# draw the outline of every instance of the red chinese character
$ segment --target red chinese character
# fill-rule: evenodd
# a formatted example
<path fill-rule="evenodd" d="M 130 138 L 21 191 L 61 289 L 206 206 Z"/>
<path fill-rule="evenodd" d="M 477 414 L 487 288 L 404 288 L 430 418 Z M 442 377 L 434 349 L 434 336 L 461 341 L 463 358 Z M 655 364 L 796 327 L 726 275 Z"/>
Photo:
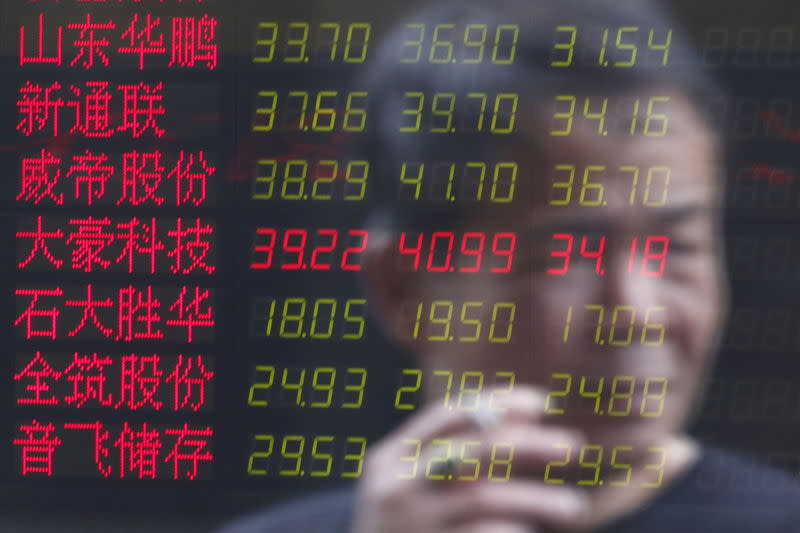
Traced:
<path fill-rule="evenodd" d="M 157 194 L 164 176 L 165 169 L 161 163 L 162 155 L 160 151 L 145 153 L 135 152 L 125 153 L 123 157 L 123 174 L 122 195 L 117 202 L 117 206 L 125 202 L 137 206 L 149 201 L 159 206 L 163 204 L 164 198 Z"/>
<path fill-rule="evenodd" d="M 171 452 L 165 459 L 166 462 L 173 460 L 173 480 L 179 480 L 182 476 L 191 480 L 195 479 L 198 473 L 198 462 L 203 461 L 213 461 L 213 454 L 205 449 L 213 435 L 213 431 L 209 426 L 204 429 L 191 430 L 185 422 L 183 428 L 165 430 L 166 435 L 177 435 L 177 439 Z M 185 470 L 181 470 L 181 462 L 190 462 Z"/>
<path fill-rule="evenodd" d="M 57 405 L 59 402 L 58 398 L 52 395 L 43 398 L 43 394 L 51 392 L 51 384 L 60 378 L 62 373 L 54 370 L 46 360 L 42 357 L 41 352 L 36 352 L 35 356 L 21 371 L 14 375 L 14 381 L 33 380 L 25 386 L 25 390 L 29 392 L 33 393 L 33 397 L 23 398 L 17 398 L 17 404 L 36 405 Z"/>
<path fill-rule="evenodd" d="M 80 23 L 69 24 L 67 29 L 80 31 L 79 37 L 73 41 L 73 46 L 79 49 L 78 53 L 69 65 L 73 66 L 83 58 L 82 64 L 87 70 L 94 66 L 96 56 L 103 64 L 108 67 L 109 59 L 104 50 L 109 46 L 109 41 L 106 37 L 98 38 L 94 32 L 105 30 L 112 30 L 117 27 L 111 19 L 106 24 L 93 23 L 91 19 L 91 13 L 86 13 L 86 22 Z"/>
<path fill-rule="evenodd" d="M 77 155 L 73 157 L 73 162 L 67 174 L 68 178 L 73 178 L 75 183 L 74 194 L 74 199 L 80 199 L 82 195 L 81 188 L 85 188 L 86 201 L 87 205 L 92 206 L 95 199 L 100 199 L 105 195 L 107 182 L 111 178 L 115 171 L 114 166 L 107 164 L 109 160 L 107 154 L 94 155 L 87 149 L 83 155 Z"/>
<path fill-rule="evenodd" d="M 13 325 L 18 326 L 21 322 L 25 321 L 26 325 L 26 339 L 30 340 L 35 337 L 48 337 L 52 339 L 56 339 L 57 333 L 57 322 L 60 312 L 57 307 L 45 310 L 37 310 L 35 308 L 40 296 L 63 296 L 63 291 L 59 288 L 50 290 L 22 289 L 16 289 L 15 294 L 18 296 L 33 296 L 30 304 L 15 321 Z M 34 319 L 43 318 L 49 322 L 48 328 L 40 330 L 34 329 Z"/>
<path fill-rule="evenodd" d="M 121 380 L 120 399 L 114 408 L 124 405 L 131 410 L 136 410 L 148 404 L 158 411 L 164 403 L 155 398 L 161 385 L 163 373 L 159 368 L 160 358 L 157 354 L 149 356 L 140 356 L 133 354 L 122 357 L 121 368 Z"/>
<path fill-rule="evenodd" d="M 62 66 L 63 50 L 63 26 L 58 26 L 56 34 L 56 50 L 55 55 L 49 57 L 45 56 L 44 35 L 45 35 L 44 22 L 44 13 L 40 13 L 38 19 L 38 35 L 36 36 L 37 48 L 36 55 L 32 56 L 26 56 L 25 50 L 26 32 L 25 24 L 20 26 L 19 39 L 19 48 L 20 52 L 19 63 L 21 67 L 28 63 L 54 64 L 58 66 Z"/>
<path fill-rule="evenodd" d="M 87 293 L 86 300 L 65 300 L 66 306 L 75 307 L 83 307 L 83 312 L 81 321 L 72 331 L 68 332 L 68 337 L 73 337 L 86 326 L 87 321 L 90 319 L 99 332 L 105 337 L 109 338 L 113 335 L 113 330 L 102 325 L 97 314 L 97 308 L 110 308 L 114 305 L 111 297 L 101 301 L 93 301 L 93 284 L 87 285 Z"/>
<path fill-rule="evenodd" d="M 194 332 L 194 328 L 199 327 L 215 327 L 215 322 L 212 305 L 208 305 L 202 313 L 200 309 L 201 303 L 209 297 L 209 290 L 201 290 L 198 286 L 193 289 L 193 296 L 190 302 L 187 303 L 187 298 L 189 291 L 187 287 L 183 287 L 179 296 L 175 303 L 170 307 L 170 311 L 177 311 L 178 315 L 178 319 L 167 320 L 166 324 L 170 326 L 182 326 L 187 328 L 187 342 L 193 342 Z"/>
<path fill-rule="evenodd" d="M 109 456 L 109 450 L 105 443 L 109 436 L 109 432 L 104 430 L 102 422 L 97 421 L 93 423 L 68 423 L 64 424 L 64 429 L 75 430 L 84 430 L 93 432 L 94 446 L 94 460 L 98 469 L 103 476 L 107 478 L 112 474 L 112 466 L 105 463 Z"/>
<path fill-rule="evenodd" d="M 78 227 L 69 236 L 66 242 L 75 246 L 72 252 L 72 269 L 81 270 L 88 273 L 96 270 L 96 265 L 105 271 L 112 263 L 101 256 L 105 249 L 115 241 L 115 234 L 107 231 L 111 224 L 110 218 L 96 219 L 92 217 L 84 219 L 70 219 L 70 225 Z"/>
<path fill-rule="evenodd" d="M 210 166 L 206 162 L 203 150 L 196 154 L 187 154 L 182 151 L 174 169 L 169 173 L 168 178 L 174 177 L 176 181 L 176 205 L 179 206 L 190 203 L 198 206 L 206 199 L 207 179 L 216 172 L 216 167 Z"/>
<path fill-rule="evenodd" d="M 108 138 L 112 136 L 115 130 L 110 127 L 110 105 L 112 96 L 108 89 L 109 82 L 97 81 L 85 83 L 86 93 L 82 87 L 70 86 L 76 98 L 66 105 L 75 108 L 75 122 L 69 133 L 79 133 L 89 138 Z"/>
<path fill-rule="evenodd" d="M 42 148 L 40 156 L 22 159 L 22 175 L 21 190 L 16 197 L 17 201 L 33 202 L 36 206 L 47 198 L 57 205 L 64 205 L 64 193 L 55 193 L 53 189 L 58 185 L 61 175 L 60 167 L 62 160 Z"/>
<path fill-rule="evenodd" d="M 133 431 L 126 421 L 123 430 L 114 445 L 120 448 L 120 477 L 124 477 L 129 473 L 135 473 L 139 479 L 156 479 L 157 475 L 158 455 L 162 445 L 159 432 L 154 429 L 148 429 L 147 422 L 143 423 L 141 431 Z"/>
<path fill-rule="evenodd" d="M 202 356 L 188 357 L 184 359 L 183 355 L 179 355 L 174 371 L 167 377 L 167 382 L 174 381 L 174 410 L 177 411 L 189 407 L 196 412 L 206 403 L 206 384 L 214 377 L 214 372 L 208 370 L 204 365 Z"/>
<path fill-rule="evenodd" d="M 141 292 L 130 286 L 119 290 L 118 315 L 118 327 L 116 340 L 131 341 L 135 339 L 162 339 L 164 335 L 160 329 L 156 329 L 155 325 L 160 322 L 162 318 L 157 311 L 161 306 L 161 302 L 152 295 L 152 286 L 148 286 L 145 292 Z M 144 325 L 141 329 L 135 326 Z"/>
<path fill-rule="evenodd" d="M 211 242 L 204 240 L 203 236 L 215 234 L 213 228 L 207 224 L 202 226 L 199 218 L 195 220 L 194 224 L 184 228 L 183 219 L 178 218 L 175 230 L 168 232 L 168 236 L 175 237 L 175 248 L 166 255 L 174 259 L 174 263 L 170 267 L 171 272 L 175 274 L 189 274 L 196 270 L 202 270 L 211 275 L 215 270 L 215 266 L 208 265 L 206 261 L 207 255 L 211 248 Z"/>
<path fill-rule="evenodd" d="M 43 230 L 43 217 L 38 215 L 36 230 L 27 232 L 19 230 L 16 234 L 17 239 L 33 239 L 33 246 L 27 257 L 22 261 L 18 263 L 18 268 L 23 269 L 27 267 L 40 252 L 56 269 L 60 269 L 64 262 L 63 260 L 57 259 L 52 255 L 47 244 L 47 239 L 63 239 L 64 235 L 60 228 L 55 231 L 47 232 Z"/>
<path fill-rule="evenodd" d="M 134 138 L 140 137 L 148 130 L 152 130 L 156 137 L 162 137 L 166 131 L 157 124 L 156 117 L 167 113 L 162 105 L 163 97 L 163 82 L 152 86 L 144 83 L 134 85 L 120 85 L 119 90 L 123 91 L 123 123 L 117 130 L 122 131 L 130 131 Z"/>
<path fill-rule="evenodd" d="M 171 47 L 172 55 L 169 66 L 193 67 L 204 60 L 209 70 L 214 70 L 218 63 L 218 46 L 216 42 L 216 29 L 218 21 L 206 14 L 198 21 L 196 17 L 174 17 L 172 23 L 172 40 Z"/>
<path fill-rule="evenodd" d="M 53 435 L 55 427 L 51 422 L 44 426 L 35 419 L 29 424 L 20 426 L 19 430 L 26 433 L 26 437 L 13 439 L 14 445 L 22 447 L 22 475 L 25 476 L 34 473 L 43 473 L 49 477 L 53 475 L 53 457 L 56 447 L 62 444 L 61 439 Z"/>
<path fill-rule="evenodd" d="M 66 104 L 61 97 L 53 97 L 51 93 L 62 90 L 61 84 L 56 82 L 46 89 L 38 84 L 33 84 L 28 80 L 25 86 L 20 88 L 20 97 L 17 104 L 20 115 L 20 120 L 17 125 L 16 129 L 26 136 L 30 136 L 35 132 L 43 131 L 47 127 L 48 123 L 52 122 L 54 136 L 59 135 L 59 121 L 60 109 Z"/>
<path fill-rule="evenodd" d="M 125 242 L 122 252 L 116 260 L 117 265 L 124 261 L 127 265 L 127 273 L 135 273 L 135 258 L 140 255 L 146 256 L 149 263 L 149 273 L 156 273 L 156 266 L 157 252 L 164 250 L 165 246 L 157 237 L 157 226 L 155 218 L 151 218 L 150 223 L 144 222 L 135 217 L 130 222 L 117 224 L 117 229 L 121 230 L 117 235 L 117 240 Z"/>
<path fill-rule="evenodd" d="M 137 54 L 139 57 L 139 66 L 140 70 L 144 69 L 145 56 L 149 54 L 165 54 L 164 37 L 163 33 L 156 39 L 154 35 L 154 30 L 157 31 L 161 21 L 160 17 L 153 17 L 147 13 L 143 28 L 139 30 L 139 14 L 134 14 L 133 18 L 127 29 L 122 35 L 122 39 L 126 41 L 126 46 L 122 46 L 118 50 L 119 53 Z"/>
<path fill-rule="evenodd" d="M 105 386 L 107 379 L 104 368 L 112 364 L 111 357 L 99 357 L 97 353 L 93 353 L 91 357 L 75 353 L 72 362 L 65 369 L 63 373 L 72 384 L 72 394 L 64 398 L 65 402 L 79 408 L 83 407 L 87 401 L 92 400 L 103 406 L 109 406 L 113 403 L 111 394 L 105 394 Z"/>

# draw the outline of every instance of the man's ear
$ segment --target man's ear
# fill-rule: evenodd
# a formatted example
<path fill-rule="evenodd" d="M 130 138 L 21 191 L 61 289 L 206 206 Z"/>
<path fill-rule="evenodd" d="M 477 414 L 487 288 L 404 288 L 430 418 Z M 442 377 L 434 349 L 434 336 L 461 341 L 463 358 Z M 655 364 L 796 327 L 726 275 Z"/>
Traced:
<path fill-rule="evenodd" d="M 385 229 L 371 229 L 369 245 L 361 258 L 361 274 L 360 279 L 363 293 L 367 296 L 369 308 L 386 335 L 397 344 L 406 345 L 410 343 L 409 321 L 414 319 L 408 313 L 419 304 L 422 291 L 422 275 L 416 272 L 403 272 L 398 269 L 398 253 L 394 244 L 393 232 Z"/>

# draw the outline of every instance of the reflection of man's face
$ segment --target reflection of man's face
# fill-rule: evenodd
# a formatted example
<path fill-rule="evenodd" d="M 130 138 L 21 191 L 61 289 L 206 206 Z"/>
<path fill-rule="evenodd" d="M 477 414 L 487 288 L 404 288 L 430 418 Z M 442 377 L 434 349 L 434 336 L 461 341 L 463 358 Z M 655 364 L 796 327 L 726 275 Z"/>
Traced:
<path fill-rule="evenodd" d="M 716 146 L 688 102 L 675 94 L 669 105 L 669 133 L 664 137 L 600 136 L 577 125 L 570 137 L 551 137 L 548 133 L 531 133 L 541 150 L 512 154 L 534 179 L 529 191 L 522 183 L 518 199 L 511 208 L 496 209 L 467 231 L 515 231 L 518 236 L 514 273 L 452 276 L 429 274 L 422 283 L 416 298 L 462 302 L 485 302 L 483 323 L 489 326 L 493 302 L 517 302 L 513 339 L 511 343 L 420 342 L 410 347 L 420 355 L 420 365 L 426 370 L 482 371 L 489 381 L 497 371 L 515 371 L 517 384 L 535 384 L 550 393 L 548 409 L 553 423 L 580 427 L 592 442 L 647 443 L 677 431 L 684 425 L 714 351 L 714 342 L 726 304 L 718 229 L 720 186 L 715 182 Z M 586 184 L 602 183 L 602 200 L 596 187 L 589 187 L 580 199 L 586 167 L 606 167 L 590 171 Z M 569 183 L 572 166 L 575 172 L 570 201 L 565 187 L 553 183 Z M 649 183 L 647 207 L 643 198 Z M 534 197 L 532 202 L 523 201 L 522 196 Z"/>

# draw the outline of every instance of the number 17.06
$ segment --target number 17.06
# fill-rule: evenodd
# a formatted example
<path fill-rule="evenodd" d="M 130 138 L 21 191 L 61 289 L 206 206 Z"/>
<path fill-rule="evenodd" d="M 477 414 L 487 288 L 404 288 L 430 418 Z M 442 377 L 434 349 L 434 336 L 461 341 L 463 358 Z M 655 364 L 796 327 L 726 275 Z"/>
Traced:
<path fill-rule="evenodd" d="M 666 311 L 665 307 L 661 306 L 649 307 L 645 310 L 644 321 L 640 335 L 635 335 L 637 310 L 633 306 L 619 305 L 610 309 L 602 305 L 584 305 L 584 311 L 597 313 L 594 339 L 594 343 L 599 345 L 626 346 L 633 344 L 639 344 L 650 347 L 662 346 L 665 335 L 665 326 L 660 323 L 653 322 L 653 314 Z M 574 308 L 570 306 L 567 311 L 565 326 L 562 339 L 564 343 L 569 342 L 574 312 Z M 611 315 L 611 322 L 608 321 L 609 311 Z"/>

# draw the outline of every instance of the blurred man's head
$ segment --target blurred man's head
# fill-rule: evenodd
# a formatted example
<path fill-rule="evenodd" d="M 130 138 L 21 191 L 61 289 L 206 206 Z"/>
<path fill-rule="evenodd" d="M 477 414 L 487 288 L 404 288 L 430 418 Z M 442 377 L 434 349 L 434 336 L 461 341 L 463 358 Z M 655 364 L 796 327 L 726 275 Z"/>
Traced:
<path fill-rule="evenodd" d="M 514 372 L 516 384 L 530 383 L 549 391 L 548 412 L 560 424 L 578 426 L 593 443 L 648 444 L 683 429 L 704 383 L 727 304 L 719 229 L 721 215 L 720 147 L 702 106 L 711 90 L 671 21 L 644 3 L 592 2 L 458 2 L 418 15 L 387 41 L 369 82 L 379 126 L 368 148 L 379 169 L 382 202 L 375 206 L 371 232 L 382 235 L 369 260 L 367 282 L 388 336 L 410 351 L 424 370 L 477 371 L 490 383 L 499 372 Z M 514 64 L 405 62 L 416 32 L 442 27 L 453 47 L 453 57 L 467 57 L 471 43 L 482 35 L 484 25 L 506 51 L 515 48 Z M 493 33 L 502 25 L 519 25 L 518 41 L 513 41 L 513 32 Z M 397 250 L 401 234 L 408 250 L 422 246 L 421 256 Z M 630 43 L 637 47 L 637 60 L 631 63 Z"/>

